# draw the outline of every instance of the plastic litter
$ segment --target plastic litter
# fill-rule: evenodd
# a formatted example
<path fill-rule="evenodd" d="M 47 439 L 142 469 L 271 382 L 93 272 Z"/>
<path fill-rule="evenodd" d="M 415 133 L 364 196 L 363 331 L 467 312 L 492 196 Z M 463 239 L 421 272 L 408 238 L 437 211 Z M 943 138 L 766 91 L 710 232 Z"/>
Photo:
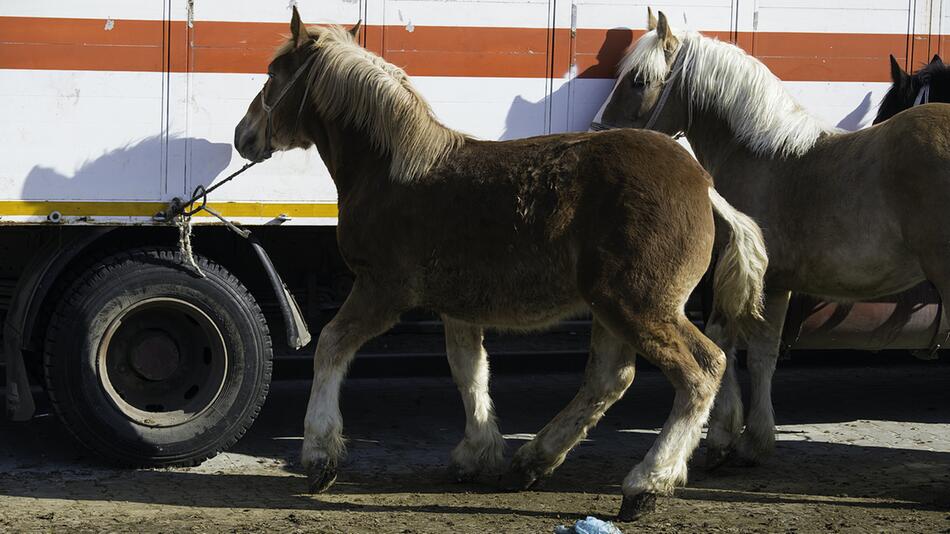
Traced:
<path fill-rule="evenodd" d="M 611 522 L 602 520 L 589 516 L 585 519 L 576 521 L 573 526 L 566 526 L 562 525 L 555 528 L 554 534 L 623 534 L 621 530 Z"/>

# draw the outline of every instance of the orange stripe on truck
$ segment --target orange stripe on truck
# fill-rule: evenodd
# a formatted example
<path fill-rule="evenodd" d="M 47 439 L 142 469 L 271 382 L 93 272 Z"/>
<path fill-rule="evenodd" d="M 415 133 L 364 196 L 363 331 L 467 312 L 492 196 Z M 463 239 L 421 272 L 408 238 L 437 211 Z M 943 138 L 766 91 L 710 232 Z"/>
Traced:
<path fill-rule="evenodd" d="M 184 21 L 116 20 L 109 31 L 102 19 L 0 17 L 0 68 L 18 69 L 225 73 L 264 73 L 274 50 L 288 30 L 286 23 L 260 23 L 197 21 L 190 30 Z M 559 78 L 569 71 L 572 48 L 579 78 L 613 78 L 617 63 L 628 46 L 644 33 L 640 30 L 579 29 L 573 40 L 568 29 L 480 27 L 416 26 L 411 33 L 402 26 L 371 26 L 365 29 L 369 48 L 416 76 Z M 945 51 L 948 36 L 908 36 L 900 34 L 861 34 L 762 32 L 706 32 L 723 40 L 735 40 L 767 64 L 780 79 L 791 81 L 889 82 L 888 54 L 894 54 L 906 68 L 917 68 L 906 59 L 910 41 L 916 49 Z"/>

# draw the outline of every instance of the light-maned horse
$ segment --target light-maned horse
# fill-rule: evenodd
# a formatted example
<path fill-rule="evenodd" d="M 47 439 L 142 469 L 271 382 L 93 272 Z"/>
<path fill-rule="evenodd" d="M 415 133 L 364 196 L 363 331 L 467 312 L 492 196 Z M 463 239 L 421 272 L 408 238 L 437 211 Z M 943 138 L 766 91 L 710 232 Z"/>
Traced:
<path fill-rule="evenodd" d="M 950 103 L 950 68 L 944 65 L 939 55 L 934 55 L 930 63 L 912 74 L 908 74 L 898 63 L 892 54 L 890 62 L 892 85 L 880 103 L 878 113 L 872 124 L 877 124 L 886 120 L 900 112 L 915 106 L 930 103 Z"/>
<path fill-rule="evenodd" d="M 461 479 L 502 471 L 504 441 L 496 425 L 489 393 L 489 368 L 482 342 L 484 328 L 534 329 L 589 309 L 593 316 L 592 347 L 581 389 L 567 407 L 515 454 L 505 479 L 525 488 L 552 472 L 633 381 L 637 352 L 661 368 L 677 390 L 670 416 L 646 457 L 624 478 L 622 518 L 629 519 L 651 508 L 657 496 L 685 481 L 688 457 L 696 446 L 726 363 L 724 353 L 686 319 L 683 305 L 709 265 L 715 233 L 713 211 L 729 220 L 734 234 L 717 286 L 721 289 L 720 309 L 736 320 L 755 320 L 766 263 L 759 228 L 716 195 L 707 172 L 664 134 L 642 131 L 560 134 L 506 142 L 488 142 L 470 138 L 441 124 L 403 71 L 358 45 L 352 33 L 338 27 L 303 27 L 295 7 L 289 39 L 269 65 L 269 78 L 235 129 L 235 146 L 244 158 L 262 161 L 275 151 L 316 146 L 335 183 L 339 195 L 338 244 L 355 277 L 353 289 L 335 317 L 320 333 L 314 361 L 314 380 L 306 416 L 302 457 L 312 492 L 324 491 L 333 484 L 344 448 L 338 391 L 348 365 L 360 345 L 390 328 L 405 311 L 418 307 L 442 314 L 448 359 L 467 414 L 464 437 L 451 456 L 453 470 Z"/>
<path fill-rule="evenodd" d="M 649 31 L 636 42 L 622 62 L 615 88 L 596 121 L 612 127 L 649 127 L 670 134 L 684 133 L 700 163 L 710 172 L 720 193 L 738 209 L 753 217 L 763 229 L 769 256 L 766 289 L 765 315 L 768 326 L 746 339 L 751 383 L 751 404 L 744 430 L 741 398 L 735 370 L 734 338 L 721 333 L 722 318 L 713 317 L 707 331 L 729 354 L 726 374 L 711 415 L 707 437 L 707 465 L 716 466 L 733 452 L 744 462 L 755 462 L 774 449 L 774 417 L 770 392 L 790 291 L 811 294 L 830 300 L 861 300 L 896 293 L 927 279 L 935 285 L 943 301 L 950 302 L 950 105 L 930 104 L 912 108 L 879 125 L 850 134 L 827 127 L 801 107 L 765 65 L 736 46 L 690 32 L 673 32 L 662 13 L 657 21 L 651 14 Z"/>

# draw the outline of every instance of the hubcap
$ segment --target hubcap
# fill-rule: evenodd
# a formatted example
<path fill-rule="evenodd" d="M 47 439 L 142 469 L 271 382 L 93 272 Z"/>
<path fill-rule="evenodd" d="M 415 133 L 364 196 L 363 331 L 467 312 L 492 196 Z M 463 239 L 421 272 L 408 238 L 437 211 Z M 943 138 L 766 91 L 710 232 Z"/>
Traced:
<path fill-rule="evenodd" d="M 211 318 L 197 307 L 181 299 L 163 297 L 144 300 L 126 308 L 108 327 L 98 349 L 98 371 L 100 382 L 109 399 L 127 418 L 139 424 L 155 427 L 167 427 L 183 424 L 199 416 L 213 404 L 222 390 L 227 376 L 227 348 L 220 330 Z"/>
<path fill-rule="evenodd" d="M 170 378 L 180 364 L 180 351 L 172 336 L 161 330 L 152 330 L 145 332 L 141 339 L 132 347 L 130 355 L 130 363 L 133 370 L 146 380 L 155 381 L 161 381 Z"/>

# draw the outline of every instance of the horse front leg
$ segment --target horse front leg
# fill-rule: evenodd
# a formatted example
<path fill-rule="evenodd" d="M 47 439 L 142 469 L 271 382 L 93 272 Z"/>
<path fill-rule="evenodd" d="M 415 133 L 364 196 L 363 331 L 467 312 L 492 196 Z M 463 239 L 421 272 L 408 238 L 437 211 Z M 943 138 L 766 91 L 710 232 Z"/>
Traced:
<path fill-rule="evenodd" d="M 740 461 L 749 465 L 754 465 L 773 452 L 775 444 L 775 428 L 774 413 L 771 396 L 771 383 L 779 354 L 783 328 L 791 294 L 787 291 L 766 293 L 764 315 L 766 324 L 761 330 L 749 336 L 747 352 L 747 361 L 751 382 L 751 392 L 750 407 L 745 429 L 737 442 L 736 451 Z"/>
<path fill-rule="evenodd" d="M 705 466 L 709 470 L 715 469 L 727 461 L 738 440 L 743 428 L 743 409 L 740 386 L 737 379 L 736 360 L 736 339 L 721 322 L 720 318 L 710 317 L 705 334 L 723 350 L 726 356 L 726 369 L 709 418 L 706 442 Z"/>
<path fill-rule="evenodd" d="M 364 343 L 389 329 L 398 319 L 400 311 L 388 306 L 383 293 L 357 279 L 350 294 L 337 314 L 322 330 L 318 342 L 314 360 L 314 376 L 304 426 L 304 437 L 301 460 L 307 474 L 310 493 L 326 491 L 336 480 L 338 465 L 345 453 L 345 444 L 342 432 L 342 417 L 339 407 L 339 397 L 340 387 L 349 364 L 357 351 Z"/>
<path fill-rule="evenodd" d="M 488 355 L 483 346 L 483 328 L 443 317 L 445 329 L 446 351 L 453 378 L 461 394 L 466 416 L 465 436 L 451 454 L 450 474 L 460 481 L 472 480 L 480 474 L 495 474 L 499 472 L 504 460 L 504 440 L 498 429 L 489 392 L 489 373 Z"/>

